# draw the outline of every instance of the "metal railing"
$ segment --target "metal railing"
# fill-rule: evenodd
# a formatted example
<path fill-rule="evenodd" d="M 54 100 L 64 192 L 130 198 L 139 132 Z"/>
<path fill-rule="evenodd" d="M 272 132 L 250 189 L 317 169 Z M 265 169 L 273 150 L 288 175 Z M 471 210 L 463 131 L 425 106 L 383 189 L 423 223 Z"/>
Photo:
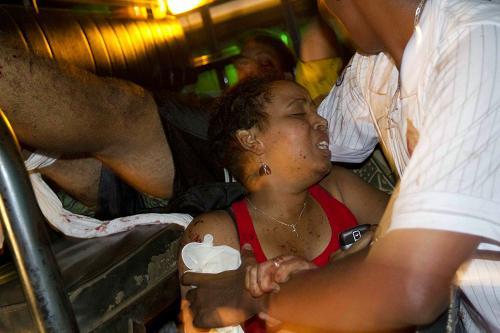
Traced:
<path fill-rule="evenodd" d="M 19 275 L 35 324 L 40 332 L 78 332 L 78 327 L 71 305 L 63 287 L 62 278 L 49 243 L 47 232 L 45 228 L 45 220 L 37 204 L 27 172 L 21 159 L 14 135 L 4 115 L 0 110 L 0 210 L 1 220 Z"/>

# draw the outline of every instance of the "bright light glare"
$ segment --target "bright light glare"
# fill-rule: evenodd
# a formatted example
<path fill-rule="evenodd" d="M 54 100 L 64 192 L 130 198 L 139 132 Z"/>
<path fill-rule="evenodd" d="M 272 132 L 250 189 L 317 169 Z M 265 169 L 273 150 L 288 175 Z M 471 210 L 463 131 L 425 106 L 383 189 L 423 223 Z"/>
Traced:
<path fill-rule="evenodd" d="M 167 8 L 167 4 L 166 6 L 165 0 L 158 0 L 158 10 L 161 12 L 166 12 Z"/>
<path fill-rule="evenodd" d="M 140 16 L 141 14 L 141 12 L 140 7 L 136 6 L 133 7 L 133 8 L 135 16 Z"/>
<path fill-rule="evenodd" d="M 157 5 L 158 6 L 150 8 L 152 9 L 153 17 L 156 19 L 161 19 L 166 17 L 167 13 L 167 7 L 166 0 L 159 0 L 157 1 Z"/>
<path fill-rule="evenodd" d="M 212 1 L 202 0 L 167 0 L 167 4 L 170 11 L 174 15 L 186 12 L 192 10 L 205 4 Z"/>

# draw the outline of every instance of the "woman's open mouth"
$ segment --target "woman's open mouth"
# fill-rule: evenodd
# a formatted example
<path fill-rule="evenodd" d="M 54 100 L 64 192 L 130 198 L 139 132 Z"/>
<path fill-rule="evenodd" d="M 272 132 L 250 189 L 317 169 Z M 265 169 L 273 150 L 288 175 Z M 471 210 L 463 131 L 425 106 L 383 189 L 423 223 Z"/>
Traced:
<path fill-rule="evenodd" d="M 322 141 L 320 142 L 316 145 L 320 150 L 329 150 L 329 143 L 326 141 Z"/>

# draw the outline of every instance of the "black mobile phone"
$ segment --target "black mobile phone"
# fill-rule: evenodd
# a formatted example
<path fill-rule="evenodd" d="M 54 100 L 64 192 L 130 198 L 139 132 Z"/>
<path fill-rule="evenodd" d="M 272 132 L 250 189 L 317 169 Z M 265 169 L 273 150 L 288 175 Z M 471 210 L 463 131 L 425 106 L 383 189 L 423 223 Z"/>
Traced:
<path fill-rule="evenodd" d="M 365 232 L 369 230 L 373 226 L 369 224 L 362 224 L 346 230 L 341 232 L 339 235 L 339 242 L 342 250 L 346 250 L 351 247 L 354 243 L 360 239 Z"/>

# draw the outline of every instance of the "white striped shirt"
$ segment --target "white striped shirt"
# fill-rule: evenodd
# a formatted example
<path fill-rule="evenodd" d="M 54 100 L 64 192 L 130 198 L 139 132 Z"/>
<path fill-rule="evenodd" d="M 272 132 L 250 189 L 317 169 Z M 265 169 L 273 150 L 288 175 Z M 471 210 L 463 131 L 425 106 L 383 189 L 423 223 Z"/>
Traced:
<path fill-rule="evenodd" d="M 475 259 L 463 265 L 457 274 L 458 283 L 493 331 L 500 331 L 500 101 L 500 0 L 428 0 L 421 18 L 420 31 L 414 33 L 404 52 L 400 74 L 390 58 L 383 54 L 372 56 L 355 55 L 346 71 L 320 107 L 319 113 L 329 120 L 332 159 L 350 162 L 360 162 L 369 155 L 379 140 L 401 176 L 401 189 L 394 208 L 390 230 L 405 228 L 419 228 L 443 230 L 478 235 L 485 239 L 478 249 L 493 251 L 488 258 Z M 418 131 L 419 140 L 411 156 L 408 147 L 408 119 Z M 468 331 L 477 331 L 473 324 L 469 322 Z"/>

